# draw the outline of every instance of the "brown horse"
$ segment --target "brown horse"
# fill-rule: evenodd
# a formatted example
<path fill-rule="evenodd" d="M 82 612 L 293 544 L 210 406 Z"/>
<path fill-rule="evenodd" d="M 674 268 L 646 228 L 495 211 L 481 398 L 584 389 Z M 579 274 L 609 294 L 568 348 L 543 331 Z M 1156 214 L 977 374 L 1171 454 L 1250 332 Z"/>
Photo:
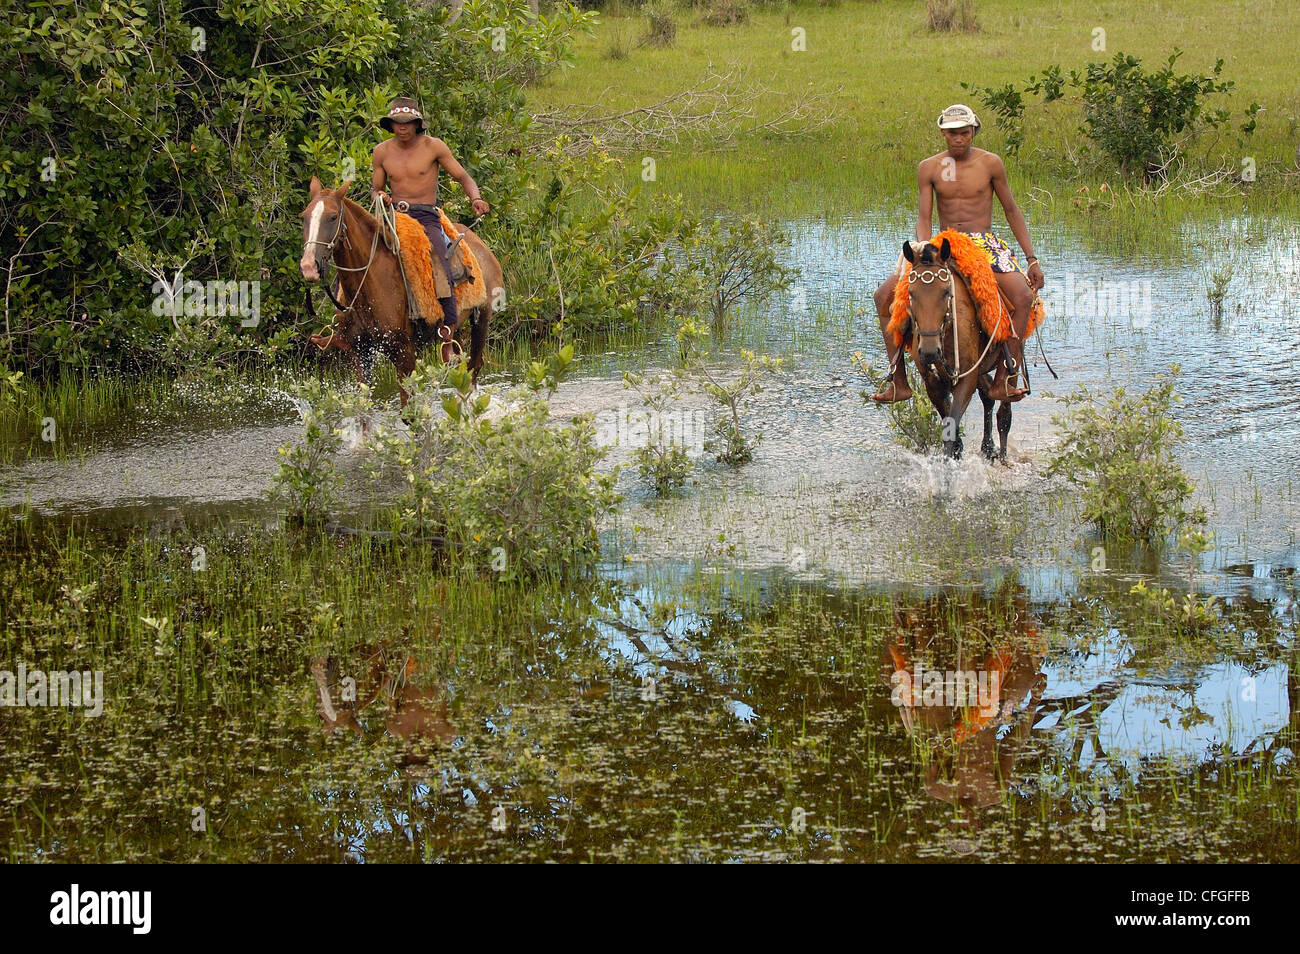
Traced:
<path fill-rule="evenodd" d="M 418 348 L 437 338 L 437 327 L 410 314 L 399 261 L 381 237 L 379 223 L 365 208 L 345 196 L 351 180 L 336 189 L 325 189 L 315 176 L 310 183 L 310 200 L 302 213 L 304 246 L 299 269 L 307 282 L 319 282 L 330 260 L 339 272 L 336 301 L 342 307 L 336 311 L 337 329 L 328 335 L 312 335 L 312 342 L 323 349 L 338 348 L 350 356 L 359 381 L 365 381 L 376 353 L 387 355 L 403 379 L 415 369 Z M 488 293 L 488 300 L 465 316 L 458 328 L 463 339 L 467 328 L 470 339 L 468 366 L 476 379 L 482 365 L 494 301 L 500 301 L 504 287 L 503 274 L 498 260 L 476 234 L 462 227 L 463 238 L 478 260 Z M 405 405 L 408 395 L 403 388 L 401 402 Z"/>
<path fill-rule="evenodd" d="M 944 453 L 949 457 L 961 457 L 963 445 L 959 424 L 976 389 L 984 406 L 984 430 L 981 450 L 988 459 L 1004 461 L 1012 414 L 1010 402 L 1002 401 L 997 413 L 999 445 L 996 455 L 991 435 L 994 399 L 988 395 L 993 382 L 989 376 L 1001 356 L 1001 348 L 992 344 L 977 315 L 975 304 L 952 256 L 948 239 L 940 245 L 905 242 L 903 254 L 913 267 L 908 274 L 909 292 L 908 325 L 903 339 L 911 338 L 908 347 L 931 401 L 942 421 Z"/>

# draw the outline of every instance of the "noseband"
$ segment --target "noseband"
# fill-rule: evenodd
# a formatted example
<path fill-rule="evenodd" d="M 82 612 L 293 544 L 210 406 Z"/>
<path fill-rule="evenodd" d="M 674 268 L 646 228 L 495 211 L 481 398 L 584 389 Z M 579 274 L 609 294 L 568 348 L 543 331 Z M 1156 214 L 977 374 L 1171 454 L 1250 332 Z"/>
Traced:
<path fill-rule="evenodd" d="M 369 260 L 364 267 L 349 268 L 333 262 L 333 255 L 341 239 L 345 248 L 350 246 L 347 236 L 347 216 L 345 204 L 339 200 L 339 222 L 334 236 L 329 243 L 316 240 L 306 240 L 305 246 L 322 246 L 326 249 L 325 260 L 325 268 L 321 269 L 322 285 L 330 300 L 341 313 L 346 314 L 354 308 L 360 298 L 368 272 L 375 259 L 382 225 L 376 229 Z M 326 277 L 326 271 L 332 262 L 339 271 L 363 272 L 360 281 L 350 303 L 345 306 L 336 297 Z M 319 201 L 324 202 L 326 196 L 322 196 Z M 340 281 L 340 293 L 342 289 Z"/>

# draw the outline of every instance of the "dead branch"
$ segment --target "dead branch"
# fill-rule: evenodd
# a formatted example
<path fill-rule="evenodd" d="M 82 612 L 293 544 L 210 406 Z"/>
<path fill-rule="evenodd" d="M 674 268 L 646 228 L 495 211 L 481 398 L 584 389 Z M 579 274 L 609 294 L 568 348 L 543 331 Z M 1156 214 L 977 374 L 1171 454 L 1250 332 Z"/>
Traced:
<path fill-rule="evenodd" d="M 610 89 L 606 88 L 594 104 L 569 106 L 544 110 L 534 115 L 534 127 L 548 139 L 569 137 L 569 151 L 584 152 L 592 147 L 594 139 L 614 149 L 660 147 L 688 142 L 701 148 L 723 149 L 734 145 L 740 136 L 761 132 L 772 134 L 803 134 L 827 124 L 832 118 L 828 100 L 839 88 L 823 91 L 803 90 L 792 97 L 782 96 L 779 111 L 760 115 L 759 101 L 776 93 L 772 88 L 749 79 L 744 69 L 735 66 L 720 74 L 710 68 L 698 82 L 655 103 L 615 112 L 600 109 Z"/>

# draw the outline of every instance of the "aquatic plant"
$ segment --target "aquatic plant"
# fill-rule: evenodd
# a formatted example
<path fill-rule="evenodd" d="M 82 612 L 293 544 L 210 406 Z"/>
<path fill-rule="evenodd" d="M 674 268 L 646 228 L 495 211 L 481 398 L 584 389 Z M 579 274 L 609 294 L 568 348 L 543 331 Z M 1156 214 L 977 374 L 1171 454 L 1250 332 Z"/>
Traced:
<path fill-rule="evenodd" d="M 714 324 L 722 330 L 731 311 L 742 299 L 756 305 L 764 304 L 777 291 L 788 287 L 798 274 L 798 269 L 784 264 L 782 251 L 790 247 L 790 234 L 777 223 L 754 216 L 742 216 L 728 221 L 717 217 L 694 232 L 687 241 L 687 259 L 693 262 L 704 279 Z"/>
<path fill-rule="evenodd" d="M 749 405 L 752 397 L 763 391 L 762 380 L 765 376 L 778 372 L 784 361 L 746 349 L 741 352 L 742 366 L 739 374 L 733 380 L 725 381 L 701 362 L 696 364 L 696 372 L 703 378 L 705 391 L 723 407 L 723 413 L 714 421 L 714 437 L 704 443 L 704 449 L 715 454 L 715 460 L 733 467 L 738 467 L 753 460 L 754 446 L 763 439 L 760 432 L 751 437 L 747 436 L 741 426 L 741 410 Z"/>
<path fill-rule="evenodd" d="M 1063 476 L 1080 490 L 1078 504 L 1081 518 L 1095 524 L 1104 536 L 1116 540 L 1145 542 L 1160 548 L 1168 534 L 1185 525 L 1205 522 L 1204 511 L 1188 509 L 1194 489 L 1175 454 L 1182 437 L 1182 427 L 1171 412 L 1177 400 L 1174 388 L 1179 366 L 1175 366 L 1146 392 L 1135 396 L 1118 387 L 1103 403 L 1084 386 L 1062 399 L 1069 410 L 1052 418 L 1063 430 L 1063 440 L 1050 458 L 1047 474 Z"/>
<path fill-rule="evenodd" d="M 672 419 L 671 412 L 672 405 L 682 400 L 683 371 L 677 371 L 649 378 L 643 375 L 627 371 L 624 375 L 624 386 L 639 392 L 643 405 L 647 408 L 645 438 L 632 454 L 642 480 L 649 483 L 657 496 L 666 496 L 683 487 L 694 464 L 686 449 L 663 424 Z"/>
<path fill-rule="evenodd" d="M 342 445 L 344 418 L 363 415 L 370 402 L 370 393 L 367 385 L 339 390 L 320 380 L 309 379 L 290 388 L 298 403 L 304 426 L 302 441 L 288 443 L 278 449 L 280 464 L 268 493 L 272 499 L 283 503 L 287 509 L 287 519 L 295 525 L 324 523 L 336 503 L 341 481 L 334 460 Z"/>
<path fill-rule="evenodd" d="M 475 388 L 466 366 L 441 366 L 422 361 L 403 384 L 412 397 L 404 412 L 407 430 L 385 429 L 378 433 L 372 473 L 396 476 L 403 490 L 387 516 L 396 531 L 419 536 L 439 536 L 446 540 L 451 560 L 461 568 L 494 573 L 499 579 L 562 576 L 588 571 L 601 554 L 597 525 L 616 506 L 615 475 L 594 472 L 605 451 L 597 446 L 591 416 L 579 416 L 563 426 L 550 426 L 547 397 L 561 381 L 574 355 L 571 347 L 529 367 L 528 386 L 503 394 Z M 493 398 L 504 398 L 504 412 L 492 413 Z"/>

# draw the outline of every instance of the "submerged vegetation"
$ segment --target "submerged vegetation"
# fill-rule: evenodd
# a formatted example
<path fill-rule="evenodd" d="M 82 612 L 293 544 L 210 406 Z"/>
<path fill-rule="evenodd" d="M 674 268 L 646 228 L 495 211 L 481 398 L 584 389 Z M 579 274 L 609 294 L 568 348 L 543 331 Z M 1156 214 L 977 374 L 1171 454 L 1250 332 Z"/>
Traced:
<path fill-rule="evenodd" d="M 1160 716 L 1196 724 L 1216 711 L 1207 697 L 1172 689 L 1144 704 L 1133 697 L 1144 670 L 1211 663 L 1222 650 L 1264 685 L 1294 657 L 1274 637 L 1292 624 L 1270 605 L 1236 600 L 1193 647 L 1149 626 L 1140 603 L 1103 586 L 1060 605 L 1034 605 L 1009 581 L 987 595 L 856 594 L 707 576 L 681 590 L 691 609 L 665 596 L 661 580 L 637 584 L 528 582 L 432 572 L 430 547 L 216 526 L 132 537 L 12 521 L 4 527 L 0 617 L 31 668 L 103 670 L 104 716 L 28 707 L 0 719 L 0 839 L 9 861 L 790 860 L 918 860 L 951 856 L 958 838 L 981 860 L 1288 860 L 1298 852 L 1295 764 L 1282 754 L 1296 743 L 1294 688 L 1290 723 L 1253 722 L 1233 728 L 1221 759 L 1206 762 L 1151 750 L 1139 727 Z M 891 673 L 915 656 L 941 668 L 973 667 L 994 651 L 1006 660 L 1008 687 L 1085 672 L 1105 658 L 1136 660 L 1051 699 L 1036 690 L 955 754 L 936 742 L 961 716 L 945 708 L 914 723 L 891 702 Z M 1054 729 L 1029 730 L 1052 716 L 1064 720 Z M 1104 712 L 1128 712 L 1131 729 Z"/>

